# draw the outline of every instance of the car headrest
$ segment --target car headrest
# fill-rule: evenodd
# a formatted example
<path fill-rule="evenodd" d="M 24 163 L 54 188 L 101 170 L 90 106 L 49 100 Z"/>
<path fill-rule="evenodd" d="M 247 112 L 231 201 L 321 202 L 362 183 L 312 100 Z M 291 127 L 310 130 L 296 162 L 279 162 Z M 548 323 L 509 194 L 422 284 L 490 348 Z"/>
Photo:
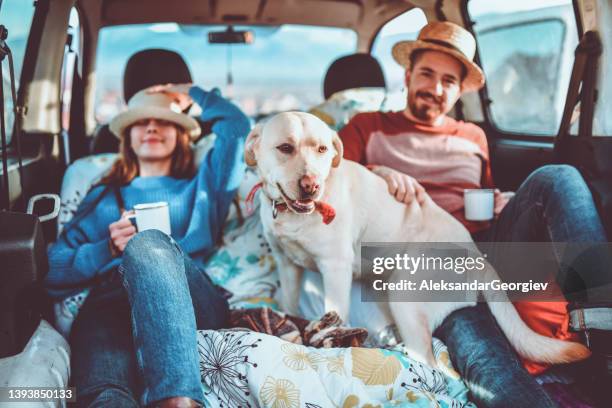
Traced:
<path fill-rule="evenodd" d="M 324 80 L 323 90 L 325 100 L 335 93 L 348 89 L 370 87 L 375 87 L 386 88 L 386 84 L 383 72 L 379 63 L 374 57 L 369 54 L 363 53 L 357 53 L 345 56 L 334 61 L 329 67 Z"/>
<path fill-rule="evenodd" d="M 127 101 L 136 93 L 141 90 L 150 86 L 169 83 L 189 83 L 193 82 L 191 74 L 185 60 L 177 53 L 173 51 L 162 49 L 148 49 L 138 52 L 131 56 L 127 63 L 124 74 L 123 88 L 125 101 Z"/>
<path fill-rule="evenodd" d="M 90 150 L 92 154 L 111 153 L 117 153 L 119 150 L 119 139 L 111 132 L 108 123 L 100 126 L 95 130 L 94 135 L 91 142 L 91 146 Z"/>

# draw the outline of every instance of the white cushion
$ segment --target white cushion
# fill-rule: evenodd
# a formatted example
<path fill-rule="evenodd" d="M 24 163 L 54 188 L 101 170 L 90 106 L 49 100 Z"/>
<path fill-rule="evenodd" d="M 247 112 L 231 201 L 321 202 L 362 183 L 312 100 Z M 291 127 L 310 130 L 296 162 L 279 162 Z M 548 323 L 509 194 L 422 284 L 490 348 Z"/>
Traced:
<path fill-rule="evenodd" d="M 70 348 L 66 340 L 45 320 L 41 320 L 41 322 L 22 352 L 14 356 L 0 359 L 0 387 L 30 387 L 67 388 L 70 371 Z M 18 402 L 12 403 L 4 402 L 0 404 L 3 407 L 9 407 L 22 408 L 27 406 L 32 408 L 43 407 L 54 407 L 58 406 L 55 402 Z M 65 403 L 59 406 L 65 407 Z"/>

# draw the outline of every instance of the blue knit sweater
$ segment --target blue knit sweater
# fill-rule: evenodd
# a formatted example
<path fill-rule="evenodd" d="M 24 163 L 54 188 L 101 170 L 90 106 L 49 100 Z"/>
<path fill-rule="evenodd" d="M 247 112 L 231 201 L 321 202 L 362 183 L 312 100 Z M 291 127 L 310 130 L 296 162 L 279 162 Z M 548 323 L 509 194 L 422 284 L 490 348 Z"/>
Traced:
<path fill-rule="evenodd" d="M 133 208 L 134 204 L 163 201 L 169 202 L 172 236 L 186 253 L 197 263 L 201 265 L 214 248 L 216 238 L 220 234 L 232 200 L 244 174 L 243 149 L 245 139 L 250 127 L 249 120 L 237 107 L 214 92 L 207 92 L 194 86 L 190 91 L 191 98 L 202 107 L 201 120 L 213 122 L 212 130 L 217 136 L 214 146 L 208 153 L 201 164 L 197 173 L 192 179 L 176 179 L 168 176 L 150 177 L 137 177 L 128 185 L 120 189 L 127 209 Z M 63 298 L 77 293 L 101 279 L 120 264 L 122 258 L 113 258 L 109 246 L 109 225 L 121 218 L 114 194 L 110 190 L 96 203 L 105 190 L 105 186 L 97 186 L 88 193 L 79 207 L 72 222 L 65 226 L 64 232 L 49 250 L 49 272 L 45 279 L 45 286 L 50 295 L 56 298 Z"/>

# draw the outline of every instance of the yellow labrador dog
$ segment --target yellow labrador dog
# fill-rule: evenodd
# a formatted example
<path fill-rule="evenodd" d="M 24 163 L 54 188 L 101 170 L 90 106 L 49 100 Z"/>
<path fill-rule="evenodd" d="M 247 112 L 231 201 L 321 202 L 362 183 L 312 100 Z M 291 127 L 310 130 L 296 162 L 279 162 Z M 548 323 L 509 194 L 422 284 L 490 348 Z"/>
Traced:
<path fill-rule="evenodd" d="M 360 242 L 473 242 L 464 226 L 434 203 L 428 195 L 421 206 L 415 200 L 409 205 L 399 203 L 389 194 L 385 181 L 357 163 L 342 159 L 343 149 L 339 137 L 323 122 L 311 114 L 295 112 L 277 114 L 264 125 L 257 126 L 248 136 L 245 149 L 245 160 L 249 166 L 256 166 L 261 181 L 260 214 L 265 235 L 273 250 L 278 265 L 282 290 L 281 301 L 287 312 L 297 314 L 302 268 L 319 271 L 323 276 L 325 311 L 336 310 L 341 318 L 347 321 L 352 278 L 359 275 Z M 570 362 L 586 358 L 590 350 L 578 343 L 561 341 L 537 334 L 524 323 L 504 293 L 495 299 L 484 293 L 494 316 L 512 345 L 520 355 L 534 361 L 552 363 Z M 432 333 L 451 312 L 460 308 L 474 305 L 476 301 L 448 303 L 390 302 L 389 307 L 404 342 L 413 357 L 434 367 L 435 363 L 431 347 Z M 498 276 L 490 266 L 484 273 L 486 279 Z M 331 223 L 330 207 L 337 211 Z"/>

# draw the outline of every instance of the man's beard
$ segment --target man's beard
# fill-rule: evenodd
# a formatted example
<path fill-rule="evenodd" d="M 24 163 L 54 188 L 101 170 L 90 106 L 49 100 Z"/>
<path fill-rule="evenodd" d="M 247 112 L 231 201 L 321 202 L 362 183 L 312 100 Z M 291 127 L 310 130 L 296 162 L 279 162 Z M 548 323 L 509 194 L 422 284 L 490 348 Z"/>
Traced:
<path fill-rule="evenodd" d="M 408 102 L 408 106 L 413 116 L 418 119 L 427 122 L 432 122 L 438 117 L 442 114 L 441 101 L 429 93 L 425 92 L 417 92 L 413 94 L 409 94 Z M 418 97 L 426 97 L 428 96 L 436 102 L 422 102 L 419 107 L 417 100 Z"/>

